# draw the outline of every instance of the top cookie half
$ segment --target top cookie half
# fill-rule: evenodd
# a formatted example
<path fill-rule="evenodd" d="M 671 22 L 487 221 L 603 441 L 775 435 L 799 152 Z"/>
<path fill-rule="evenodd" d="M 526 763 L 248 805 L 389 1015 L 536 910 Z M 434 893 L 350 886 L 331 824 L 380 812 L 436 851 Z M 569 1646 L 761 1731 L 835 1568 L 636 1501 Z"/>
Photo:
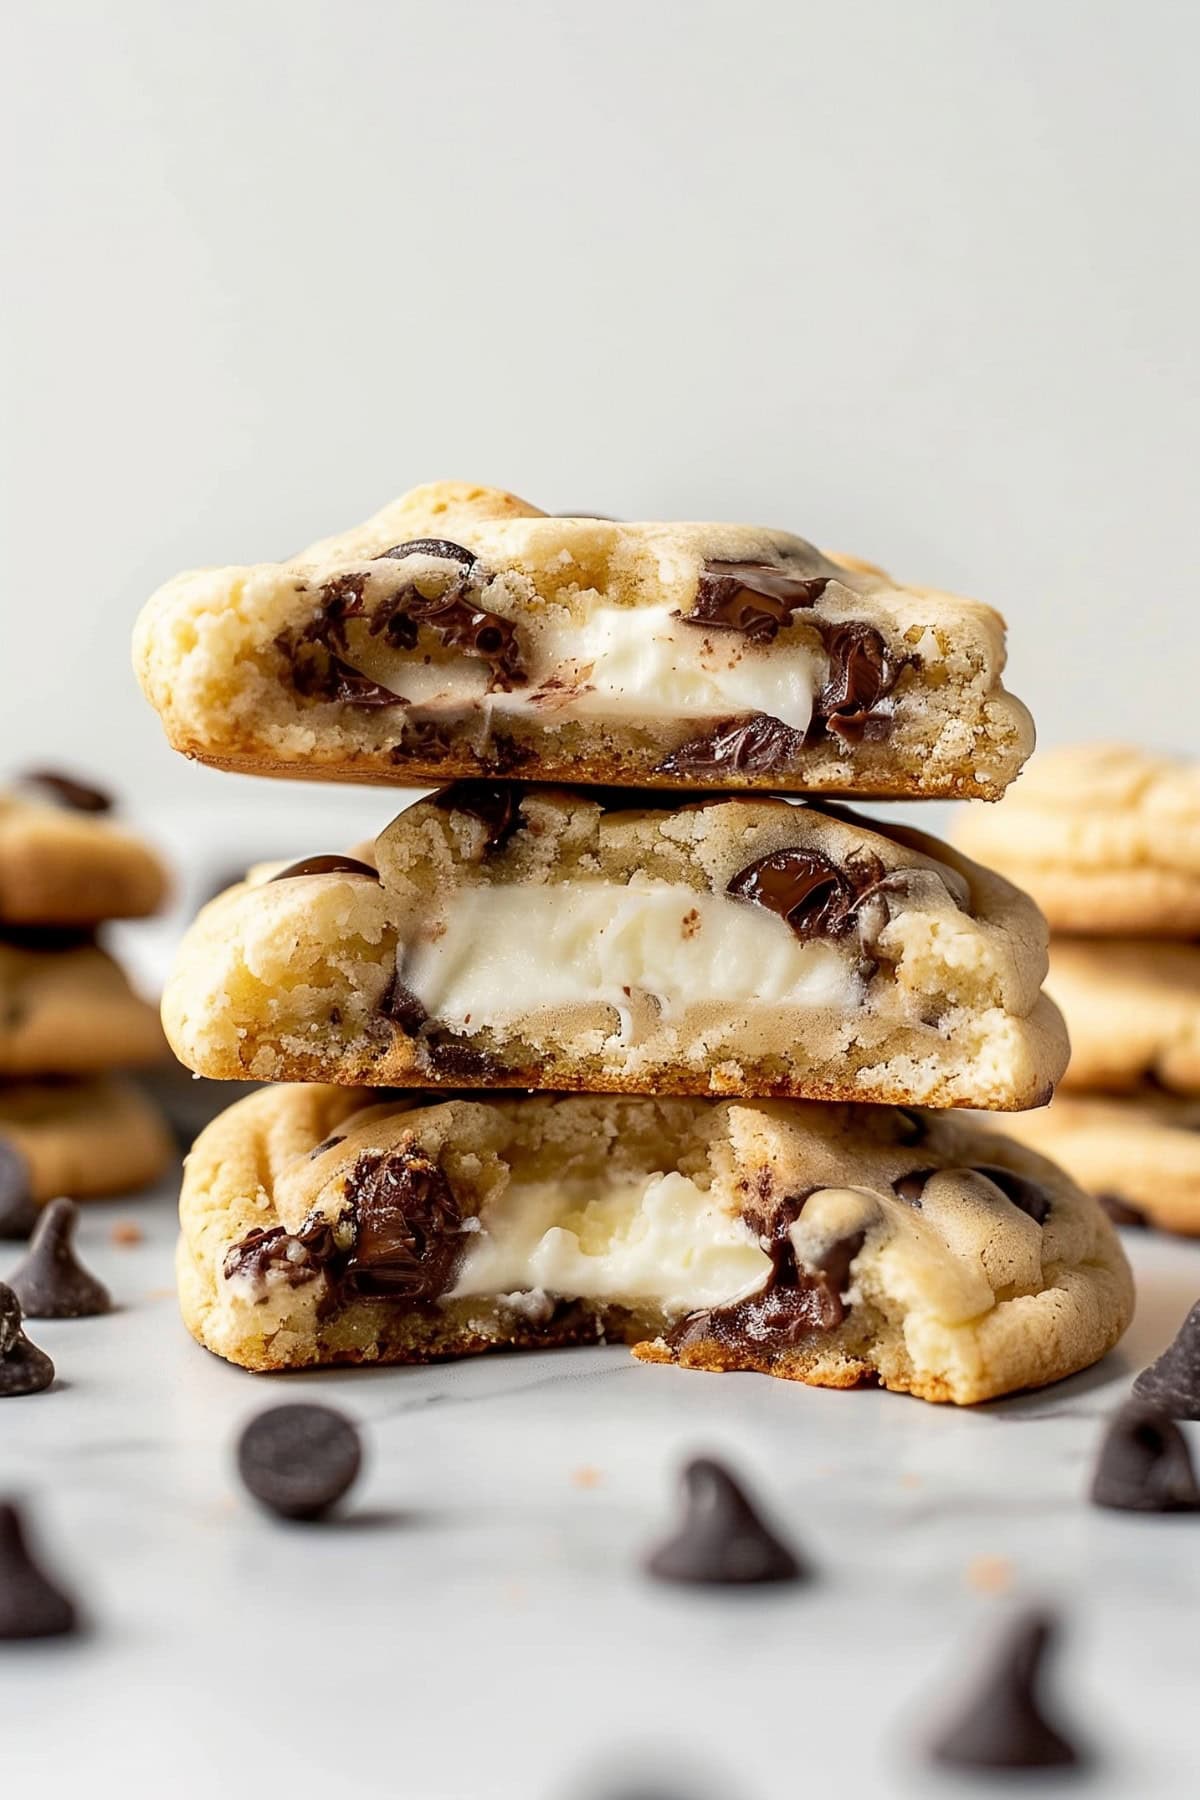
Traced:
<path fill-rule="evenodd" d="M 798 537 L 752 526 L 549 517 L 508 493 L 451 482 L 417 488 L 357 527 L 284 562 L 184 573 L 150 600 L 135 632 L 136 671 L 175 748 L 212 765 L 259 774 L 397 784 L 512 774 L 529 780 L 813 792 L 863 796 L 998 797 L 1019 771 L 1034 744 L 1030 715 L 1002 686 L 1004 621 L 982 603 L 897 584 L 871 565 L 826 556 Z"/>

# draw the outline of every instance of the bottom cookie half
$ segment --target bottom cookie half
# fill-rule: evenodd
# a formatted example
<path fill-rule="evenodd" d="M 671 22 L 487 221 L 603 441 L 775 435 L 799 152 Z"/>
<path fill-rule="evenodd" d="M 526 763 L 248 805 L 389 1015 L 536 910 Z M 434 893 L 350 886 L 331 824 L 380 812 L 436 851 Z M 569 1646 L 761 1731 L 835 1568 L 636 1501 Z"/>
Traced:
<path fill-rule="evenodd" d="M 188 1162 L 181 1204 L 180 1287 L 184 1318 L 199 1341 L 224 1358 L 258 1371 L 343 1363 L 418 1362 L 500 1348 L 621 1340 L 642 1359 L 716 1370 L 755 1370 L 829 1387 L 874 1381 L 933 1400 L 969 1403 L 1058 1379 L 1097 1360 L 1119 1339 L 1132 1310 L 1132 1280 L 1115 1234 L 1098 1205 L 1045 1160 L 964 1118 L 881 1107 L 579 1096 L 385 1101 L 362 1091 L 305 1086 L 268 1089 L 234 1106 L 204 1132 Z"/>

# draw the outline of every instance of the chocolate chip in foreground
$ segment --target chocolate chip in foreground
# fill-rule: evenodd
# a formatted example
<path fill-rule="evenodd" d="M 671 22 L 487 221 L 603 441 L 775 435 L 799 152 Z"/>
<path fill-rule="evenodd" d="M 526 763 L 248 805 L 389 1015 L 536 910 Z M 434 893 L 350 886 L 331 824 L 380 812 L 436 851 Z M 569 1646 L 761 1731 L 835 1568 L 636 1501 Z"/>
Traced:
<path fill-rule="evenodd" d="M 707 1457 L 692 1460 L 683 1471 L 684 1510 L 675 1534 L 651 1553 L 646 1562 L 647 1571 L 658 1579 L 683 1583 L 737 1585 L 798 1580 L 808 1573 L 792 1550 L 768 1527 L 737 1480 L 721 1463 Z"/>
<path fill-rule="evenodd" d="M 17 1506 L 12 1501 L 0 1501 L 0 1640 L 14 1641 L 65 1635 L 77 1630 L 79 1622 L 76 1606 L 33 1557 L 27 1544 L 23 1518 Z"/>
<path fill-rule="evenodd" d="M 110 1312 L 112 1300 L 105 1286 L 79 1263 L 72 1245 L 79 1209 L 73 1200 L 60 1196 L 45 1207 L 35 1227 L 26 1255 L 7 1278 L 27 1317 L 50 1319 L 77 1318 Z"/>
<path fill-rule="evenodd" d="M 16 1397 L 43 1391 L 52 1384 L 55 1374 L 53 1360 L 25 1337 L 22 1324 L 23 1316 L 20 1302 L 10 1287 L 0 1283 L 0 1397 Z"/>
<path fill-rule="evenodd" d="M 310 1521 L 322 1517 L 345 1495 L 358 1475 L 363 1457 L 358 1429 L 347 1416 L 330 1407 L 316 1404 L 284 1404 L 259 1413 L 244 1429 L 237 1448 L 237 1467 L 245 1486 L 264 1507 L 287 1519 Z"/>
<path fill-rule="evenodd" d="M 111 795 L 103 790 L 61 772 L 47 769 L 26 771 L 20 778 L 21 785 L 41 790 L 47 798 L 67 809 L 92 814 L 102 814 L 111 811 L 114 803 Z"/>
<path fill-rule="evenodd" d="M 1030 1769 L 1075 1767 L 1086 1759 L 1045 1716 L 1038 1691 L 1040 1668 L 1054 1628 L 1048 1615 L 1028 1611 L 1009 1627 L 981 1684 L 956 1721 L 938 1737 L 930 1748 L 934 1762 L 965 1769 Z"/>
<path fill-rule="evenodd" d="M 1200 1493 L 1187 1443 L 1178 1426 L 1165 1414 L 1137 1400 L 1126 1403 L 1111 1420 L 1102 1443 L 1091 1490 L 1092 1503 L 1107 1508 L 1146 1512 L 1194 1511 L 1200 1509 Z"/>
<path fill-rule="evenodd" d="M 32 1194 L 30 1169 L 25 1157 L 13 1143 L 0 1137 L 0 1239 L 25 1241 L 36 1224 L 39 1210 Z"/>
<path fill-rule="evenodd" d="M 1151 1404 L 1173 1418 L 1200 1419 L 1200 1301 L 1191 1308 L 1173 1341 L 1155 1362 L 1139 1374 L 1132 1386 L 1135 1397 Z"/>
<path fill-rule="evenodd" d="M 321 854 L 294 862 L 270 878 L 272 883 L 295 878 L 331 874 L 344 874 L 364 877 L 376 882 L 380 882 L 380 875 L 376 868 L 358 859 L 338 854 Z"/>

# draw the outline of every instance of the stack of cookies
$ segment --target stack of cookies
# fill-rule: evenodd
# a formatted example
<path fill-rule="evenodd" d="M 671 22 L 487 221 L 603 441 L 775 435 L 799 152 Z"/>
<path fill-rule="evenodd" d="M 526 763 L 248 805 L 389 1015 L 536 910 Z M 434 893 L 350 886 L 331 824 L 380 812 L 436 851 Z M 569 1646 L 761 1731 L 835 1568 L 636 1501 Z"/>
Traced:
<path fill-rule="evenodd" d="M 999 796 L 1032 748 L 1029 715 L 1002 687 L 1003 623 L 986 606 L 896 584 L 879 571 L 762 528 L 547 516 L 505 492 L 439 483 L 288 562 L 182 575 L 151 600 L 136 633 L 137 671 L 176 748 L 211 765 L 253 773 L 440 788 L 404 808 L 373 845 L 260 872 L 209 904 L 184 943 L 163 1010 L 176 1054 L 204 1076 L 276 1083 L 222 1115 L 198 1141 L 184 1183 L 179 1274 L 186 1323 L 208 1348 L 252 1370 L 427 1359 L 503 1347 L 625 1340 L 641 1359 L 712 1370 L 751 1369 L 832 1387 L 872 1380 L 931 1399 L 970 1402 L 1067 1374 L 1104 1354 L 1130 1316 L 1130 1273 L 1103 1211 L 1049 1162 L 950 1108 L 1019 1109 L 1046 1101 L 1068 1057 L 1061 1017 L 1042 993 L 1046 929 L 1034 904 L 1007 882 L 925 835 L 794 796 Z"/>
<path fill-rule="evenodd" d="M 0 796 L 0 1236 L 25 1236 L 42 1204 L 61 1193 L 87 1198 L 124 1192 L 155 1180 L 165 1168 L 173 1151 L 167 1127 L 146 1095 L 114 1072 L 157 1062 L 167 1054 L 156 1010 L 134 992 L 120 966 L 96 943 L 96 930 L 107 920 L 147 916 L 158 908 L 167 887 L 163 866 L 143 842 L 105 817 L 111 802 L 95 788 L 52 771 L 27 774 Z"/>
<path fill-rule="evenodd" d="M 1100 743 L 1040 753 L 1017 789 L 995 808 L 966 808 L 957 841 L 1001 869 L 1036 898 L 1052 928 L 1048 985 L 1069 1026 L 1072 1053 L 1061 1094 L 1048 1109 L 1013 1122 L 1023 1140 L 1055 1157 L 1123 1223 L 1151 1222 L 1171 1231 L 1200 1236 L 1200 767 L 1128 746 Z"/>

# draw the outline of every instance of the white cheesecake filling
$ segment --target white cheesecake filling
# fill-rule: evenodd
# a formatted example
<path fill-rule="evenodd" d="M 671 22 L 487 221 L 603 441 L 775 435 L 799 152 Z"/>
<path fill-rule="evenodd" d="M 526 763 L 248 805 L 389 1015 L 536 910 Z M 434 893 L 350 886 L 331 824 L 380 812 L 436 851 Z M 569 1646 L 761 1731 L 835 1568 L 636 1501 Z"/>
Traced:
<path fill-rule="evenodd" d="M 486 1208 L 447 1298 L 544 1295 L 630 1306 L 656 1306 L 672 1316 L 737 1300 L 761 1286 L 770 1271 L 770 1260 L 750 1228 L 684 1175 L 672 1171 L 619 1181 L 603 1176 L 552 1181 L 514 1181 Z"/>
<path fill-rule="evenodd" d="M 487 693 L 488 673 L 484 664 L 461 656 L 427 661 L 423 650 L 396 652 L 361 629 L 351 634 L 353 662 L 365 673 L 413 705 L 450 710 L 476 704 L 497 714 L 534 713 L 549 719 L 703 717 L 764 712 L 803 733 L 811 721 L 814 697 L 825 679 L 827 658 L 820 646 L 798 643 L 758 645 L 739 632 L 688 625 L 668 606 L 619 607 L 597 603 L 578 624 L 540 621 L 526 633 L 528 683 L 509 692 Z"/>
<path fill-rule="evenodd" d="M 630 1042 L 637 1027 L 638 1000 L 649 994 L 657 1003 L 657 1018 L 678 1023 L 690 1008 L 718 1002 L 741 1008 L 776 1005 L 847 1010 L 861 1002 L 862 984 L 848 946 L 820 940 L 801 941 L 781 917 L 746 902 L 648 878 L 623 884 L 598 880 L 565 880 L 536 887 L 497 884 L 462 887 L 453 893 L 434 929 L 412 937 L 400 959 L 400 977 L 430 1015 L 465 1033 L 548 1009 L 602 1003 L 618 1010 L 623 1040 Z"/>

